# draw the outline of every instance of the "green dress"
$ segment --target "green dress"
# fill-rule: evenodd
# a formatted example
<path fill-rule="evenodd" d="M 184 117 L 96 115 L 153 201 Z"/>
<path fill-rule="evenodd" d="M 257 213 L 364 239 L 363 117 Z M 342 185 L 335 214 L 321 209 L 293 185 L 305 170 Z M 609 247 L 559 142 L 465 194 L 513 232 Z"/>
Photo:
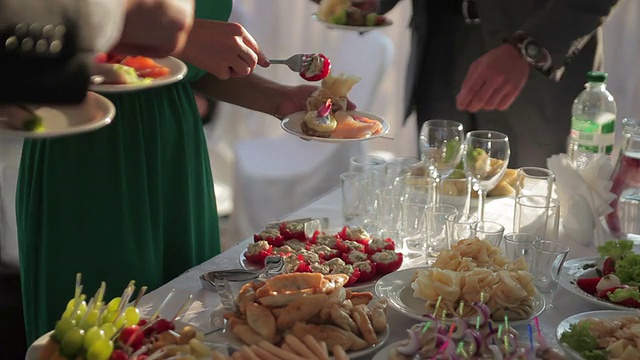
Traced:
<path fill-rule="evenodd" d="M 53 328 L 73 295 L 75 274 L 81 272 L 83 276 L 84 293 L 91 297 L 104 279 L 107 285 L 106 300 L 119 295 L 130 280 L 135 280 L 137 287 L 148 286 L 149 292 L 220 252 L 217 214 L 209 158 L 201 122 L 189 83 L 204 72 L 191 66 L 187 78 L 179 83 L 156 89 L 107 96 L 116 106 L 116 116 L 111 125 L 91 133 L 55 139 L 24 141 L 16 202 L 24 311 L 27 339 L 30 343 Z M 200 0 L 195 11 L 198 18 L 227 20 L 231 10 L 231 0 Z"/>

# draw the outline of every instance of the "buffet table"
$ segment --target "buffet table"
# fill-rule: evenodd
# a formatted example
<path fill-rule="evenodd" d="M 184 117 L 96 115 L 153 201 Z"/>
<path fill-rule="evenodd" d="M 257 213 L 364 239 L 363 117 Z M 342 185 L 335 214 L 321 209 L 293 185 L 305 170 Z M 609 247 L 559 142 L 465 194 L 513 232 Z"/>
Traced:
<path fill-rule="evenodd" d="M 206 331 L 212 328 L 210 318 L 213 312 L 220 313 L 221 305 L 218 295 L 202 288 L 199 277 L 201 274 L 214 270 L 240 268 L 239 257 L 252 239 L 246 239 L 223 253 L 191 269 L 159 288 L 143 297 L 140 304 L 141 311 L 147 314 L 151 314 L 174 289 L 174 297 L 162 312 L 169 316 L 173 315 L 188 296 L 193 295 L 195 302 L 181 319 L 184 322 L 197 326 Z M 578 297 L 560 287 L 556 293 L 553 309 L 544 311 L 539 318 L 541 328 L 546 338 L 555 343 L 555 332 L 558 324 L 567 317 L 582 312 L 596 310 L 600 308 Z M 281 220 L 309 217 L 329 217 L 331 229 L 340 227 L 342 223 L 341 200 L 341 189 L 337 188 L 315 200 L 295 212 L 288 215 Z M 514 201 L 512 197 L 487 201 L 485 211 L 486 219 L 500 222 L 505 228 L 505 233 L 511 232 Z M 416 321 L 390 308 L 388 314 L 391 333 L 385 345 L 403 339 L 407 336 L 405 330 L 412 326 Z M 573 243 L 564 236 L 561 229 L 558 240 L 570 247 L 568 259 L 597 255 L 595 247 L 586 247 Z M 220 340 L 215 332 L 206 338 L 219 343 Z M 235 292 L 241 285 L 232 283 Z M 373 286 L 368 291 L 374 292 Z"/>

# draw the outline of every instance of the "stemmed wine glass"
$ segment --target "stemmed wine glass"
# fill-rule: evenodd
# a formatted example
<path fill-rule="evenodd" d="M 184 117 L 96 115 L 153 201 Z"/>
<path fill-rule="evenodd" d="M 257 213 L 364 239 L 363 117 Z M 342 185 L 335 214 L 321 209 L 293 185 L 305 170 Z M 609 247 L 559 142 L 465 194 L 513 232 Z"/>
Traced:
<path fill-rule="evenodd" d="M 458 122 L 450 120 L 445 120 L 436 119 L 426 121 L 421 128 L 420 137 L 420 150 L 422 159 L 429 168 L 430 174 L 434 181 L 434 203 L 439 203 L 441 188 L 441 180 L 452 172 L 456 167 L 460 161 L 462 154 L 462 146 L 464 139 L 463 125 Z"/>
<path fill-rule="evenodd" d="M 473 183 L 473 188 L 479 193 L 478 216 L 481 222 L 484 218 L 484 207 L 486 200 L 487 192 L 493 189 L 499 182 L 507 168 L 510 154 L 510 150 L 508 136 L 500 132 L 487 130 L 478 130 L 467 133 L 463 161 L 465 170 Z"/>

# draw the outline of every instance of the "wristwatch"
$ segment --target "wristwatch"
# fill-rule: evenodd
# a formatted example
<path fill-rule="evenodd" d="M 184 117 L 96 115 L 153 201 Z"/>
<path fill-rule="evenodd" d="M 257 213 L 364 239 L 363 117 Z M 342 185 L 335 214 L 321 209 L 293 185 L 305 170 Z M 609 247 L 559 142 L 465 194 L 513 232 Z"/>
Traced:
<path fill-rule="evenodd" d="M 506 42 L 515 47 L 522 55 L 524 59 L 536 69 L 546 74 L 551 73 L 551 57 L 547 50 L 542 47 L 534 38 L 524 33 L 520 32 L 506 39 Z"/>

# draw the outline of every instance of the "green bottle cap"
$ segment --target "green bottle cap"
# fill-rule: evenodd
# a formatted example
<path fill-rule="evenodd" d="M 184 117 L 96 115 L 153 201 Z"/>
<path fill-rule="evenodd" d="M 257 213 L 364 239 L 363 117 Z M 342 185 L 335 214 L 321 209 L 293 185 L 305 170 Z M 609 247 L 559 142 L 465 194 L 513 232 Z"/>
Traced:
<path fill-rule="evenodd" d="M 608 75 L 606 72 L 592 71 L 587 73 L 587 78 L 588 82 L 595 83 L 602 83 L 606 82 Z"/>

